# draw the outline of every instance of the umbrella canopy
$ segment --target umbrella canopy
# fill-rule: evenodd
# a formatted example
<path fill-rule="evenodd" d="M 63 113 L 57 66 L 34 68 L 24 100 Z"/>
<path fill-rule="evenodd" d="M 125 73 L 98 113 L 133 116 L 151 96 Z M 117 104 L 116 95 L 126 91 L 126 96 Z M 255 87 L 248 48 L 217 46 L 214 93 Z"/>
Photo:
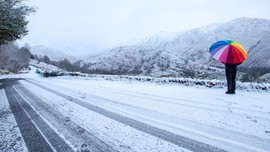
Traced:
<path fill-rule="evenodd" d="M 231 64 L 235 64 L 242 63 L 247 57 L 247 52 L 242 45 L 235 41 L 229 40 L 221 40 L 223 41 L 219 41 L 211 45 L 211 46 L 209 49 L 211 56 L 217 60 L 224 63 Z"/>

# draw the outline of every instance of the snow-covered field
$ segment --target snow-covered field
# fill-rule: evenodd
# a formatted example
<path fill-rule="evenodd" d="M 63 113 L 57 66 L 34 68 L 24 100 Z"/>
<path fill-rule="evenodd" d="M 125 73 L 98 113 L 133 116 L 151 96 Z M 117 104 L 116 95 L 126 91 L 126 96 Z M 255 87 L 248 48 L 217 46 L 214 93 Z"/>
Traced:
<path fill-rule="evenodd" d="M 96 137 L 109 145 L 119 151 L 190 151 L 172 143 L 146 133 L 128 125 L 112 119 L 61 97 L 39 86 L 40 85 L 62 93 L 76 99 L 78 99 L 110 111 L 149 125 L 211 145 L 229 151 L 270 151 L 270 91 L 255 91 L 237 90 L 235 95 L 229 95 L 225 94 L 225 88 L 210 88 L 202 86 L 186 86 L 178 84 L 173 84 L 132 81 L 123 81 L 105 80 L 101 78 L 73 77 L 64 77 L 44 78 L 36 74 L 33 69 L 30 74 L 10 75 L 1 76 L 0 78 L 13 77 L 26 78 L 28 79 L 18 81 L 31 92 L 72 121 L 91 133 Z M 26 149 L 20 134 L 15 120 L 9 110 L 5 93 L 2 88 L 0 91 L 1 107 L 1 127 L 0 134 L 1 150 L 4 142 L 13 141 L 12 138 L 19 141 L 17 146 L 24 151 Z M 60 134 L 61 129 L 51 123 L 50 118 L 42 118 Z M 73 147 L 75 151 L 80 148 L 75 141 L 67 140 Z M 11 124 L 13 129 L 13 137 L 6 136 Z M 8 113 L 9 111 L 9 116 L 2 116 L 2 109 Z M 62 138 L 66 137 L 63 132 Z"/>

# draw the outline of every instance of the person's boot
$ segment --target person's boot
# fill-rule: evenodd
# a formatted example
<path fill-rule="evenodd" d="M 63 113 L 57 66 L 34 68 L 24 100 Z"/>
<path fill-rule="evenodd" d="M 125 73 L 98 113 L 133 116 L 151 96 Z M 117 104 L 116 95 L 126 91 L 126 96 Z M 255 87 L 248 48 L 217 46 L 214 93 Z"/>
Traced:
<path fill-rule="evenodd" d="M 235 94 L 235 91 L 229 90 L 224 93 L 228 94 Z"/>

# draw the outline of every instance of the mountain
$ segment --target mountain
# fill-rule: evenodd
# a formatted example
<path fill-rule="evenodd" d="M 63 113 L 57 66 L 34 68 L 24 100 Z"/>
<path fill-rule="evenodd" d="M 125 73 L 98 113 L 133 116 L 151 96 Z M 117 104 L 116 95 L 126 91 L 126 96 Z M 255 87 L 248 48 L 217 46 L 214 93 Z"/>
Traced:
<path fill-rule="evenodd" d="M 79 60 L 76 57 L 69 55 L 57 50 L 41 45 L 37 45 L 39 46 L 35 46 L 31 47 L 30 52 L 34 55 L 38 55 L 36 56 L 43 57 L 45 55 L 49 57 L 51 59 L 49 60 L 57 61 L 65 59 L 67 59 L 72 62 L 77 61 L 75 60 Z"/>
<path fill-rule="evenodd" d="M 248 59 L 240 66 L 245 67 L 251 67 L 270 68 L 270 48 L 268 43 L 270 42 L 270 20 L 264 19 L 243 18 L 239 18 L 226 23 L 214 24 L 178 33 L 168 33 L 162 32 L 145 38 L 133 45 L 117 47 L 105 53 L 92 57 L 87 58 L 77 62 L 77 65 L 88 67 L 90 69 L 95 71 L 119 74 L 140 74 L 145 75 L 149 74 L 164 75 L 172 75 L 176 76 L 191 75 L 206 77 L 212 76 L 215 77 L 223 71 L 213 67 L 223 66 L 222 64 L 211 58 L 208 50 L 211 44 L 219 40 L 229 39 L 234 40 L 242 44 L 248 52 Z"/>
<path fill-rule="evenodd" d="M 219 40 L 228 39 L 234 40 L 240 43 L 245 47 L 249 54 L 248 61 L 244 62 L 243 66 L 256 67 L 270 67 L 269 61 L 268 59 L 270 56 L 269 45 L 266 44 L 270 39 L 270 20 L 261 19 L 239 18 L 226 23 L 222 24 L 209 25 L 204 27 L 194 29 L 181 33 L 172 40 L 167 42 L 165 40 L 163 44 L 155 45 L 155 44 L 150 47 L 154 47 L 158 45 L 159 49 L 170 50 L 170 52 L 180 54 L 187 59 L 190 59 L 202 64 L 212 64 L 209 61 L 210 56 L 208 52 L 208 49 L 211 44 Z M 141 43 L 140 46 L 145 46 L 145 43 Z M 155 39 L 155 36 L 152 38 Z"/>

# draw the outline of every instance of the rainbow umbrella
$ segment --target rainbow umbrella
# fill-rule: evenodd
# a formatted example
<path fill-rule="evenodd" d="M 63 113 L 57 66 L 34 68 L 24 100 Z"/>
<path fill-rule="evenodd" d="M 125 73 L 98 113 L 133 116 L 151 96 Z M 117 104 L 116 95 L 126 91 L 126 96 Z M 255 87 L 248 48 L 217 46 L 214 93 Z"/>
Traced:
<path fill-rule="evenodd" d="M 219 41 L 211 45 L 211 46 L 209 49 L 211 56 L 217 60 L 224 63 L 231 64 L 238 64 L 243 62 L 247 57 L 247 52 L 242 45 L 235 41 L 229 40 L 221 40 L 223 41 Z"/>

